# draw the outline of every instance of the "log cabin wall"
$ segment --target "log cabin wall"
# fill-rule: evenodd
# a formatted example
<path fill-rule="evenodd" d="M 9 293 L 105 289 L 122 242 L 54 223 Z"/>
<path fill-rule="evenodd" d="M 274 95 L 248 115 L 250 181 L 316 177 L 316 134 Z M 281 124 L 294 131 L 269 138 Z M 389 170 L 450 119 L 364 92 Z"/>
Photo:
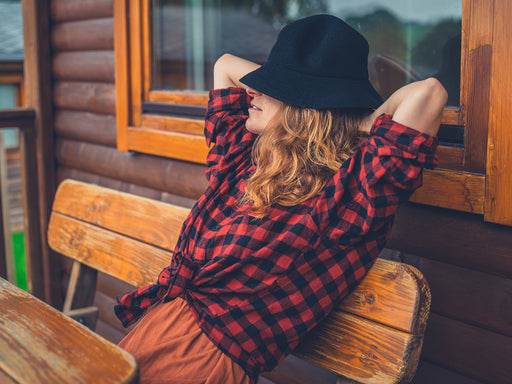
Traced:
<path fill-rule="evenodd" d="M 482 216 L 414 204 L 410 204 L 399 210 L 388 248 L 382 256 L 403 260 L 418 267 L 426 275 L 432 290 L 432 310 L 420 364 L 414 383 L 456 383 L 464 384 L 487 383 L 512 383 L 512 228 L 484 223 Z M 113 40 L 113 0 L 52 0 L 51 5 L 51 42 L 53 55 L 52 62 L 56 173 L 57 182 L 69 178 L 90 182 L 144 196 L 190 207 L 205 189 L 204 166 L 150 155 L 120 152 L 116 148 L 115 84 Z M 98 285 L 96 304 L 100 309 L 99 333 L 116 342 L 124 333 L 113 313 L 113 296 L 131 288 L 101 275 Z M 61 269 L 68 272 L 68 265 L 64 260 Z"/>

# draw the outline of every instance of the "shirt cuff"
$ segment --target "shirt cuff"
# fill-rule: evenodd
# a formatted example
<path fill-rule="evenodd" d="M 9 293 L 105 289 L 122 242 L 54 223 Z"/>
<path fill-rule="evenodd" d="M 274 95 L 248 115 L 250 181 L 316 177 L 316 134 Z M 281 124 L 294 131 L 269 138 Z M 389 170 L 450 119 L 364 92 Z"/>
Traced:
<path fill-rule="evenodd" d="M 239 88 L 231 87 L 233 88 L 216 89 L 209 92 L 209 101 L 207 109 L 207 116 L 218 112 L 232 110 L 241 110 L 248 111 L 251 99 L 243 88 Z"/>
<path fill-rule="evenodd" d="M 438 139 L 392 120 L 392 115 L 382 114 L 375 121 L 370 132 L 371 136 L 375 138 L 375 142 L 379 156 L 394 156 L 414 160 L 417 165 L 425 168 L 432 169 L 436 167 L 438 163 L 437 153 Z"/>

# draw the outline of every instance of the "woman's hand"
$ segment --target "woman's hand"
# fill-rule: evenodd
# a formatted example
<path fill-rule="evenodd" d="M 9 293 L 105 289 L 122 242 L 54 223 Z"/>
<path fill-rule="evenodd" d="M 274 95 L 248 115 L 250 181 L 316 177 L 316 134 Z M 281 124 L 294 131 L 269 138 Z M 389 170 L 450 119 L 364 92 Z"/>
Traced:
<path fill-rule="evenodd" d="M 216 89 L 220 88 L 235 87 L 248 88 L 238 80 L 248 73 L 260 67 L 260 65 L 230 54 L 225 54 L 216 61 L 214 68 L 214 88 Z"/>
<path fill-rule="evenodd" d="M 394 92 L 383 104 L 364 120 L 360 128 L 361 131 L 369 133 L 372 125 L 376 118 L 383 113 L 392 115 L 393 120 L 397 122 L 421 132 L 432 136 L 436 136 L 439 128 L 443 111 L 447 101 L 447 92 L 439 81 L 434 78 L 429 78 L 424 80 L 408 84 Z"/>

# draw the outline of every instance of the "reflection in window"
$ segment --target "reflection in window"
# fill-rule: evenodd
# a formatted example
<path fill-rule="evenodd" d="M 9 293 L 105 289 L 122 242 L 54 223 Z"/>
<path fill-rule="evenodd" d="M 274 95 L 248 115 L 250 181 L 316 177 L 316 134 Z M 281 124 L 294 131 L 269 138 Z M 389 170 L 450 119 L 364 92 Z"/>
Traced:
<path fill-rule="evenodd" d="M 213 87 L 212 67 L 217 57 L 227 52 L 261 63 L 265 61 L 280 29 L 288 22 L 317 13 L 330 13 L 342 18 L 363 34 L 370 43 L 369 72 L 372 83 L 384 98 L 406 83 L 432 76 L 437 77 L 448 89 L 450 105 L 458 105 L 460 89 L 460 45 L 462 0 L 347 0 L 274 0 L 153 0 L 153 89 L 205 91 Z"/>

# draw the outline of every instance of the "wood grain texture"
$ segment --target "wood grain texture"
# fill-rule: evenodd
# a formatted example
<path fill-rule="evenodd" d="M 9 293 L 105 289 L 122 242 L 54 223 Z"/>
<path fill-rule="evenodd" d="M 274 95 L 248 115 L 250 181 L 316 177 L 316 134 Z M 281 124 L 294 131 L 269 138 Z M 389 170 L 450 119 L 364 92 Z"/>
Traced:
<path fill-rule="evenodd" d="M 305 340 L 294 353 L 299 357 L 350 379 L 370 384 L 399 383 L 405 374 L 404 355 L 406 362 L 410 354 L 415 354 L 421 349 L 422 337 L 398 331 L 353 315 L 341 312 L 334 312 L 324 320 L 318 328 L 309 333 Z"/>
<path fill-rule="evenodd" d="M 204 135 L 204 120 L 184 118 L 165 116 L 146 114 L 141 115 L 141 125 L 145 128 L 154 130 L 171 131 L 191 134 L 200 135 Z"/>
<path fill-rule="evenodd" d="M 183 104 L 202 105 L 206 106 L 208 102 L 208 93 L 191 93 L 187 92 L 167 91 L 160 91 L 154 90 L 149 92 L 149 96 L 148 101 L 161 102 L 168 103 Z"/>
<path fill-rule="evenodd" d="M 59 185 L 54 202 L 53 211 L 78 219 L 115 232 L 167 250 L 172 251 L 177 241 L 183 222 L 189 214 L 189 209 L 121 192 L 69 180 Z"/>
<path fill-rule="evenodd" d="M 344 311 L 373 320 L 397 329 L 414 334 L 421 334 L 425 333 L 426 320 L 430 306 L 430 293 L 428 284 L 420 272 L 415 267 L 379 259 L 353 292 L 343 300 L 336 310 Z"/>
<path fill-rule="evenodd" d="M 15 383 L 39 383 L 43 384 L 58 383 L 135 383 L 137 379 L 137 366 L 134 358 L 126 352 L 88 330 L 77 322 L 71 320 L 56 310 L 19 289 L 0 279 L 0 305 L 2 309 L 2 320 L 0 324 L 0 371 Z"/>
<path fill-rule="evenodd" d="M 198 199 L 202 194 L 208 185 L 204 172 L 204 166 L 191 163 L 176 161 L 171 162 L 164 158 L 139 154 L 124 153 L 112 148 L 76 141 L 61 139 L 57 139 L 56 146 L 56 157 L 58 164 L 64 166 L 110 178 L 144 187 L 152 188 L 192 199 Z"/>
<path fill-rule="evenodd" d="M 97 270 L 118 278 L 130 284 L 137 286 L 142 286 L 155 283 L 160 272 L 164 267 L 170 264 L 171 258 L 171 252 L 135 240 L 65 216 L 54 212 L 51 217 L 48 229 L 48 242 L 52 249 Z"/>
<path fill-rule="evenodd" d="M 57 23 L 52 26 L 51 35 L 52 48 L 54 52 L 69 51 L 87 51 L 96 50 L 113 51 L 114 47 L 113 41 L 114 37 L 113 26 L 113 19 L 110 17 L 104 18 Z"/>
<path fill-rule="evenodd" d="M 490 98 L 489 131 L 487 153 L 487 170 L 485 208 L 485 220 L 501 224 L 512 226 L 512 136 L 510 128 L 510 121 L 512 121 L 512 74 L 510 69 L 512 65 L 512 51 L 510 47 L 510 41 L 507 37 L 512 36 L 512 25 L 508 19 L 512 12 L 512 2 L 505 0 L 495 0 L 493 32 L 492 71 L 490 86 Z"/>
<path fill-rule="evenodd" d="M 416 191 L 411 197 L 410 201 L 441 207 L 479 214 L 484 214 L 484 201 L 485 179 L 484 175 L 477 175 L 461 172 L 438 170 L 433 171 L 429 170 L 423 170 L 423 186 Z"/>
<path fill-rule="evenodd" d="M 186 134 L 175 132 L 171 132 L 148 129 L 143 128 L 129 127 L 127 133 L 128 149 L 135 151 L 171 158 L 182 160 L 199 164 L 206 164 L 206 160 L 209 148 L 206 144 L 203 136 Z"/>
<path fill-rule="evenodd" d="M 116 80 L 115 84 L 116 100 L 117 141 L 117 150 L 128 152 L 127 131 L 130 121 L 130 101 L 129 96 L 130 92 L 129 81 L 128 56 L 128 23 L 126 16 L 128 6 L 126 1 L 116 1 L 114 4 L 114 36 L 115 58 L 115 74 Z"/>

